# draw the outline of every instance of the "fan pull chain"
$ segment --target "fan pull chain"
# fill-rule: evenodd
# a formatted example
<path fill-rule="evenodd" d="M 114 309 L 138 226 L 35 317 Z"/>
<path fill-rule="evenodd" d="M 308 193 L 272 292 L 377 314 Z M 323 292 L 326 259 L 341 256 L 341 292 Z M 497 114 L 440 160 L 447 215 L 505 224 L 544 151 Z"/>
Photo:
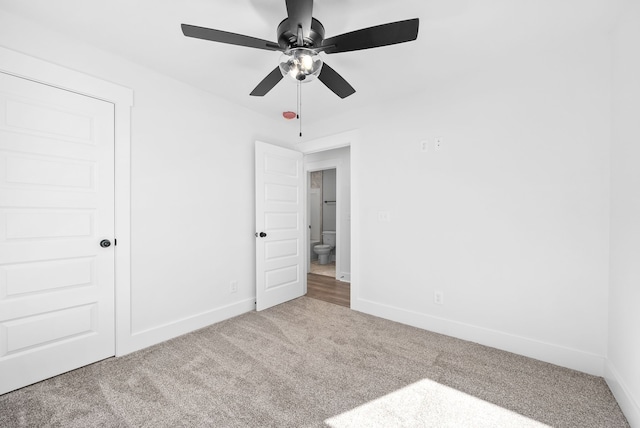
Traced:
<path fill-rule="evenodd" d="M 299 121 L 299 136 L 302 137 L 302 121 L 301 117 L 302 103 L 302 91 L 301 82 L 299 81 L 297 85 L 298 86 L 297 97 L 297 104 L 298 104 L 297 108 L 298 110 L 297 117 Z"/>

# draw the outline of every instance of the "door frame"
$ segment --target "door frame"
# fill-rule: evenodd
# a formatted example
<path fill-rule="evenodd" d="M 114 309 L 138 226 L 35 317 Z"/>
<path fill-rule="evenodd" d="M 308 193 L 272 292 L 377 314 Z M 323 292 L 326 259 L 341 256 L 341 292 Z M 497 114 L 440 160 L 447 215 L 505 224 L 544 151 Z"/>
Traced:
<path fill-rule="evenodd" d="M 114 206 L 115 218 L 115 237 L 118 241 L 114 248 L 115 258 L 115 355 L 120 356 L 135 350 L 131 331 L 131 291 L 130 274 L 131 270 L 130 243 L 130 185 L 131 109 L 133 105 L 133 90 L 77 71 L 73 70 L 0 46 L 0 72 L 105 101 L 114 104 L 115 190 Z"/>
<path fill-rule="evenodd" d="M 361 131 L 358 129 L 348 131 L 296 144 L 296 149 L 305 155 L 350 146 L 350 184 L 351 188 L 350 201 L 350 218 L 357 220 L 360 216 L 359 192 L 360 186 L 360 175 L 359 161 L 361 154 Z M 352 310 L 362 310 L 359 300 L 360 292 L 360 239 L 361 233 L 359 221 L 351 221 L 351 234 L 350 239 L 351 251 L 350 306 Z M 309 248 L 308 233 L 305 238 L 306 242 L 305 251 L 308 252 Z M 305 184 L 305 200 L 308 200 L 307 187 Z M 305 209 L 305 224 L 308 224 L 307 214 Z M 305 181 L 308 178 L 305 172 Z"/>

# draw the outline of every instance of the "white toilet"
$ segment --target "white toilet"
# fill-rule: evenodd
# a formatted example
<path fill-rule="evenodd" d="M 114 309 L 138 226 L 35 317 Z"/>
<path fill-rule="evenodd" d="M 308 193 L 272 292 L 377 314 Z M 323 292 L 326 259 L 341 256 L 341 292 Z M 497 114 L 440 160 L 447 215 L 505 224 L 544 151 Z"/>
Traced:
<path fill-rule="evenodd" d="M 336 231 L 322 231 L 323 240 L 323 244 L 317 245 L 313 247 L 314 252 L 319 256 L 319 264 L 324 265 L 330 262 L 330 258 L 331 252 L 335 247 L 336 239 Z"/>

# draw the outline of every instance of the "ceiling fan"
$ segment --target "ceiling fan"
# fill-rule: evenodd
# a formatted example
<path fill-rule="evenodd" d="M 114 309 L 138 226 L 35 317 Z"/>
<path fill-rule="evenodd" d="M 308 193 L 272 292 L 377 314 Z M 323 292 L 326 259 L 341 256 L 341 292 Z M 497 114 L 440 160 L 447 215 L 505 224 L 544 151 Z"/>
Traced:
<path fill-rule="evenodd" d="M 264 96 L 286 75 L 300 82 L 308 82 L 317 78 L 339 97 L 345 98 L 355 93 L 355 89 L 341 76 L 321 59 L 319 52 L 330 54 L 367 49 L 412 41 L 418 37 L 419 18 L 395 22 L 362 29 L 325 39 L 325 31 L 323 25 L 312 16 L 313 8 L 313 0 L 285 0 L 288 17 L 279 24 L 277 29 L 278 43 L 239 34 L 185 24 L 181 25 L 184 36 L 230 44 L 266 50 L 283 52 L 278 66 L 257 85 L 250 95 L 255 96 Z"/>

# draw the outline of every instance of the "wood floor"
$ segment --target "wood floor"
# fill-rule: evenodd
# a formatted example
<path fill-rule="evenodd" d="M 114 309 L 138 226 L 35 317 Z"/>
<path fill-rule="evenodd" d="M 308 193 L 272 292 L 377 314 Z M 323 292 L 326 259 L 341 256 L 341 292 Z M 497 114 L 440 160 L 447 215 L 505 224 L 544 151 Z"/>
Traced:
<path fill-rule="evenodd" d="M 327 276 L 335 278 L 336 276 L 336 266 L 335 262 L 331 262 L 324 265 L 320 264 L 318 260 L 312 260 L 310 264 L 310 268 L 309 273 Z"/>
<path fill-rule="evenodd" d="M 347 307 L 350 307 L 350 284 L 347 282 L 338 281 L 331 277 L 309 273 L 307 277 L 307 292 L 306 296 L 331 303 Z"/>

